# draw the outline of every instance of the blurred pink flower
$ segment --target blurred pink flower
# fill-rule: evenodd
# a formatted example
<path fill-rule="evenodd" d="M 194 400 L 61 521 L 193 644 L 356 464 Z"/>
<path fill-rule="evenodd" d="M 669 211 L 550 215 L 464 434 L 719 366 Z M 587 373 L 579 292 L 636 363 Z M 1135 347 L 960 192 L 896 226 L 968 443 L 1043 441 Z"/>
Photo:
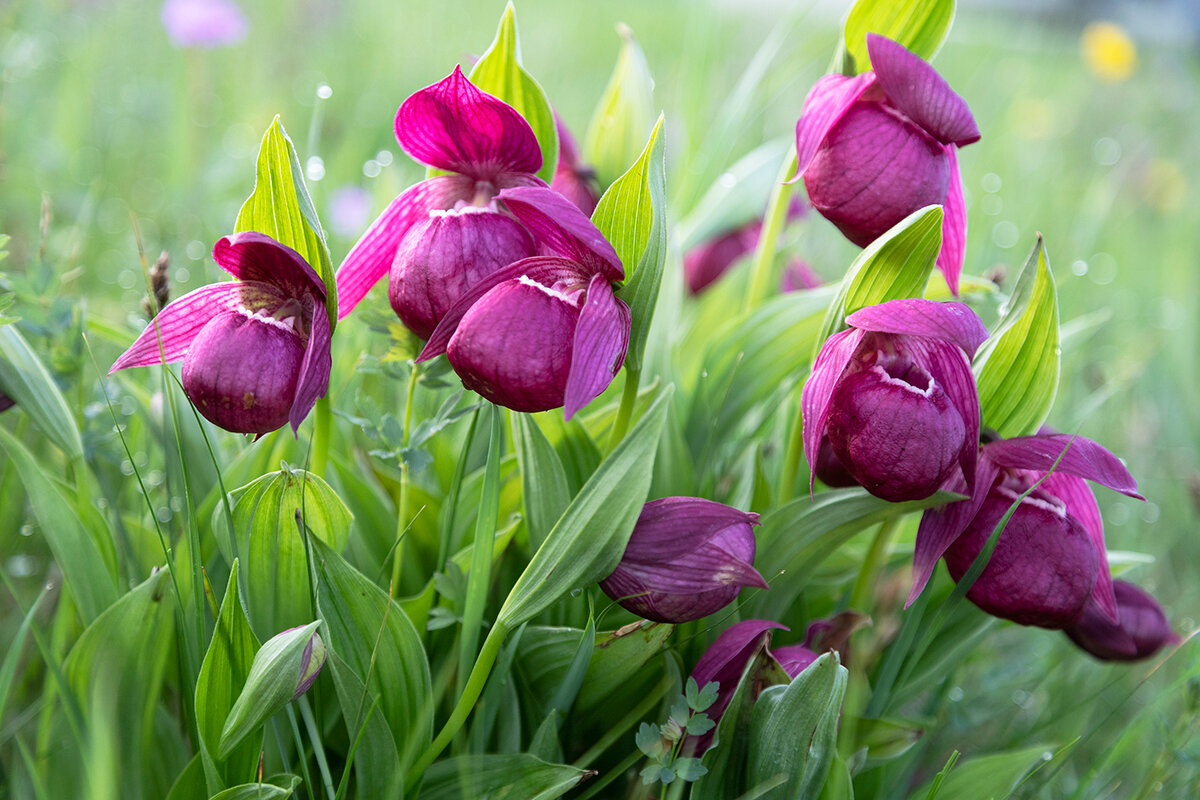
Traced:
<path fill-rule="evenodd" d="M 327 211 L 330 228 L 338 234 L 349 237 L 358 235 L 368 223 L 371 207 L 371 196 L 363 187 L 351 185 L 338 187 L 331 195 Z"/>
<path fill-rule="evenodd" d="M 166 0 L 162 6 L 161 20 L 169 38 L 175 46 L 183 48 L 214 48 L 232 45 L 244 40 L 248 31 L 248 23 L 241 9 L 231 0 Z"/>

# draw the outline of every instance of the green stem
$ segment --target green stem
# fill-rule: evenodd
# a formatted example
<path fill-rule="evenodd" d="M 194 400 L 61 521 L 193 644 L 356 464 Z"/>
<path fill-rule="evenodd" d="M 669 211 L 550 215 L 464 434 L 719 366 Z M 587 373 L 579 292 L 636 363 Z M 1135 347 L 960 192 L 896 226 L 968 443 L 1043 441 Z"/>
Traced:
<path fill-rule="evenodd" d="M 490 630 L 463 690 L 450 716 L 431 744 L 420 756 L 409 771 L 405 794 L 410 793 L 417 785 L 425 771 L 442 752 L 466 721 L 483 690 L 508 632 L 507 628 L 497 623 Z"/>
<path fill-rule="evenodd" d="M 790 435 L 784 459 L 779 488 L 777 505 L 781 505 L 790 501 L 793 497 L 796 481 L 798 477 L 799 466 L 804 454 L 803 437 L 803 422 L 801 413 L 797 413 Z"/>
<path fill-rule="evenodd" d="M 665 673 L 663 678 L 656 687 L 614 726 L 612 727 L 583 754 L 572 763 L 574 767 L 585 768 L 608 749 L 613 744 L 631 727 L 640 720 L 655 707 L 669 690 L 674 681 L 670 673 Z"/>
<path fill-rule="evenodd" d="M 640 378 L 640 372 L 626 367 L 626 376 L 621 401 L 611 431 L 609 446 L 610 452 L 621 441 L 628 430 L 632 415 L 633 409 L 636 403 Z"/>
<path fill-rule="evenodd" d="M 790 153 L 783 163 L 768 204 L 766 214 L 752 264 L 751 273 L 744 305 L 744 311 L 748 312 L 761 303 L 767 292 L 768 283 L 777 248 L 777 243 L 787 217 L 791 196 L 792 184 L 787 181 L 797 168 L 797 159 L 795 153 Z"/>
<path fill-rule="evenodd" d="M 312 439 L 312 450 L 310 464 L 310 470 L 315 474 L 324 478 L 327 467 L 332 424 L 332 418 L 331 405 L 328 394 L 318 399 L 314 410 L 315 414 L 314 429 Z"/>
<path fill-rule="evenodd" d="M 393 563 L 389 593 L 392 598 L 398 597 L 402 563 L 403 539 L 408 526 L 409 464 L 402 458 L 400 466 L 400 484 L 397 502 L 397 523 L 395 544 L 393 550 Z M 408 447 L 414 394 L 419 378 L 419 369 L 418 364 L 412 363 L 407 388 L 403 428 L 403 447 Z"/>
<path fill-rule="evenodd" d="M 892 516 L 885 520 L 880 526 L 873 539 L 850 595 L 849 606 L 850 610 L 865 610 L 869 604 L 871 590 L 881 563 L 890 548 L 892 537 L 897 525 L 898 517 Z"/>

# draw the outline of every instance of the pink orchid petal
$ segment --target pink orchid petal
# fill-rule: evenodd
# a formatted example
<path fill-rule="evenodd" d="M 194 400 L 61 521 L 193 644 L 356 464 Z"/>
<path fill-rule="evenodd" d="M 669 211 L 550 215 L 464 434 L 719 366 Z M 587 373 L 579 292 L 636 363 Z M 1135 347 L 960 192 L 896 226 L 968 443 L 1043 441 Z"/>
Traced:
<path fill-rule="evenodd" d="M 394 125 L 397 141 L 407 153 L 420 163 L 465 175 L 477 180 L 493 180 L 502 172 L 536 173 L 543 165 L 540 147 L 528 122 L 508 104 L 474 86 L 457 65 L 449 77 L 414 93 L 403 102 L 397 112 Z"/>
<path fill-rule="evenodd" d="M 706 532 L 710 538 L 729 526 L 741 524 L 752 526 L 759 524 L 759 514 L 744 512 L 718 502 L 695 497 L 675 496 L 651 501 L 645 504 L 637 522 L 637 535 L 631 537 L 623 558 L 646 561 L 668 561 L 695 548 L 697 531 Z"/>
<path fill-rule="evenodd" d="M 572 359 L 565 392 L 564 413 L 567 420 L 607 388 L 624 362 L 630 336 L 631 312 L 627 305 L 616 297 L 605 276 L 598 274 L 592 276 L 576 326 L 572 352 Z"/>
<path fill-rule="evenodd" d="M 803 387 L 801 396 L 804 452 L 811 469 L 816 463 L 821 440 L 828 420 L 830 400 L 836 385 L 865 334 L 859 329 L 849 329 L 835 334 L 827 339 L 815 361 L 810 376 Z M 810 493 L 815 482 L 815 471 L 810 476 Z"/>
<path fill-rule="evenodd" d="M 970 495 L 969 499 L 926 510 L 921 518 L 914 546 L 913 577 L 910 592 L 905 603 L 905 609 L 912 605 L 926 586 L 939 559 L 967 527 L 983 505 L 998 471 L 986 458 L 979 458 L 977 464 L 973 491 L 969 490 L 965 481 L 960 474 L 945 486 L 947 490 Z"/>
<path fill-rule="evenodd" d="M 1056 471 L 1045 479 L 1041 486 L 1046 491 L 1062 500 L 1066 506 L 1068 514 L 1076 519 L 1087 533 L 1097 550 L 1100 561 L 1098 578 L 1091 597 L 1101 612 L 1114 624 L 1119 624 L 1120 620 L 1107 553 L 1101 514 L 1093 492 L 1084 479 L 1077 476 Z"/>
<path fill-rule="evenodd" d="M 558 193 L 548 188 L 530 187 L 519 187 L 503 190 L 496 198 L 504 202 L 513 214 L 532 231 L 542 250 L 542 255 L 559 256 L 577 262 L 592 272 L 602 274 L 610 281 L 623 281 L 625 276 L 621 262 L 614 248 L 577 206 Z"/>
<path fill-rule="evenodd" d="M 958 296 L 959 279 L 964 265 L 968 222 L 965 206 L 964 190 L 955 147 L 951 145 L 945 145 L 944 149 L 950 165 L 950 175 L 947 196 L 943 205 L 942 246 L 937 259 L 937 267 L 942 273 L 953 295 Z"/>
<path fill-rule="evenodd" d="M 793 180 L 802 176 L 829 132 L 849 109 L 876 81 L 874 72 L 866 72 L 854 77 L 848 77 L 837 74 L 826 75 L 819 79 L 805 99 L 796 128 L 796 143 L 798 170 Z"/>
<path fill-rule="evenodd" d="M 789 630 L 786 626 L 770 620 L 752 619 L 734 624 L 719 636 L 700 658 L 690 675 L 702 689 L 709 681 L 718 681 L 723 694 L 727 691 L 731 695 L 753 651 L 766 633 L 773 629 Z M 714 716 L 718 716 L 723 707 L 718 711 L 709 711 Z"/>
<path fill-rule="evenodd" d="M 974 486 L 977 461 L 981 413 L 975 380 L 968 357 L 959 346 L 942 340 L 926 337 L 905 337 L 902 341 L 903 348 L 913 354 L 914 361 L 921 363 L 938 382 L 962 418 L 965 434 L 959 461 L 968 485 Z M 898 350 L 902 343 L 897 342 Z"/>
<path fill-rule="evenodd" d="M 1144 499 L 1136 490 L 1136 481 L 1117 457 L 1101 445 L 1085 437 L 1066 434 L 1040 434 L 1032 436 L 1017 437 L 988 443 L 983 448 L 989 458 L 1000 467 L 1031 470 L 1047 473 L 1062 453 L 1062 458 L 1055 470 L 1099 483 L 1123 494 L 1138 499 Z"/>
<path fill-rule="evenodd" d="M 348 315 L 378 281 L 388 273 L 401 240 L 412 225 L 426 218 L 431 210 L 451 208 L 458 200 L 469 199 L 473 191 L 473 182 L 461 176 L 437 176 L 414 185 L 393 200 L 354 245 L 336 272 L 336 279 L 339 320 Z"/>
<path fill-rule="evenodd" d="M 331 368 L 331 331 L 329 319 L 323 304 L 319 304 L 310 296 L 305 302 L 305 317 L 311 319 L 311 328 L 304 356 L 300 366 L 293 403 L 288 416 L 294 433 L 298 436 L 298 428 L 320 397 L 324 396 L 328 390 Z"/>
<path fill-rule="evenodd" d="M 298 252 L 267 235 L 252 230 L 221 237 L 213 247 L 213 258 L 226 272 L 243 281 L 258 282 L 276 286 L 288 297 L 299 298 L 311 293 L 324 300 L 327 292 L 324 283 L 317 273 Z"/>
<path fill-rule="evenodd" d="M 882 333 L 914 335 L 936 338 L 960 347 L 970 358 L 988 336 L 988 331 L 974 311 L 962 303 L 952 302 L 945 303 L 916 298 L 902 298 L 863 308 L 849 315 L 846 319 L 847 324 L 860 329 Z"/>
<path fill-rule="evenodd" d="M 552 286 L 557 282 L 586 283 L 590 278 L 578 264 L 561 258 L 538 256 L 518 261 L 485 277 L 466 291 L 444 315 L 415 361 L 419 363 L 432 359 L 443 353 L 463 317 L 472 306 L 489 291 L 502 283 L 526 276 L 547 286 Z"/>
<path fill-rule="evenodd" d="M 868 34 L 866 38 L 868 51 L 876 78 L 891 102 L 905 114 L 942 143 L 964 146 L 980 139 L 979 130 L 965 100 L 951 89 L 949 85 L 930 64 L 898 43 L 877 34 Z"/>
<path fill-rule="evenodd" d="M 192 341 L 204 326 L 219 314 L 237 309 L 243 302 L 245 293 L 257 290 L 270 293 L 278 292 L 273 287 L 259 284 L 248 285 L 239 281 L 229 281 L 201 287 L 173 301 L 163 308 L 132 344 L 117 360 L 109 370 L 109 374 L 122 369 L 179 361 L 185 356 Z M 162 352 L 158 344 L 161 336 Z"/>

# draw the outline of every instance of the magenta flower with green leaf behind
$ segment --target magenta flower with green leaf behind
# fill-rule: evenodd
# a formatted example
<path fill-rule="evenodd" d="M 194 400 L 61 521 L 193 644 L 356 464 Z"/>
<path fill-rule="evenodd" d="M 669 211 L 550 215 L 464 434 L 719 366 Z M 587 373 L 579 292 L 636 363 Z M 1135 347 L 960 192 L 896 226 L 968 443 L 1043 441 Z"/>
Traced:
<path fill-rule="evenodd" d="M 821 348 L 801 395 L 805 455 L 810 465 L 821 464 L 821 444 L 827 440 L 830 451 L 823 460 L 825 469 L 839 467 L 872 494 L 893 502 L 927 498 L 960 471 L 969 485 L 973 482 L 981 412 L 969 359 L 988 334 L 975 313 L 961 303 L 941 303 L 920 299 L 899 299 L 853 312 L 845 320 L 852 327 L 830 337 Z"/>
<path fill-rule="evenodd" d="M 1169 644 L 1177 644 L 1181 639 L 1172 629 L 1168 618 L 1155 598 L 1143 589 L 1127 581 L 1114 580 L 1113 588 L 1120 622 L 1113 622 L 1099 607 L 1094 598 L 1089 598 L 1079 619 L 1064 629 L 1064 633 L 1079 647 L 1098 659 L 1112 661 L 1132 661 L 1148 658 Z"/>
<path fill-rule="evenodd" d="M 866 35 L 872 70 L 850 78 L 836 73 L 822 77 L 806 97 L 796 129 L 798 164 L 812 205 L 854 243 L 863 248 L 917 209 L 936 203 L 944 206 L 943 243 L 937 264 L 955 295 L 964 258 L 967 220 L 956 149 L 979 140 L 980 133 L 966 103 L 929 64 L 899 44 L 876 34 Z"/>
<path fill-rule="evenodd" d="M 219 266 L 238 280 L 203 286 L 167 304 L 112 367 L 108 374 L 126 368 L 183 361 L 181 380 L 185 392 L 201 414 L 212 423 L 233 433 L 264 434 L 290 422 L 294 433 L 328 386 L 331 367 L 331 328 L 326 306 L 326 288 L 320 277 L 296 251 L 259 232 L 243 232 L 224 237 L 215 244 L 212 256 Z"/>
<path fill-rule="evenodd" d="M 550 187 L 561 194 L 577 206 L 585 214 L 591 217 L 600 198 L 597 192 L 598 182 L 594 169 L 583 163 L 576 143 L 569 130 L 556 112 L 554 116 L 559 144 L 559 154 L 554 175 Z"/>
<path fill-rule="evenodd" d="M 699 619 L 719 611 L 735 599 L 743 586 L 768 587 L 761 575 L 754 569 L 755 541 L 752 529 L 760 517 L 713 501 L 692 497 L 668 497 L 645 503 L 618 567 L 598 585 L 606 595 L 634 614 L 659 622 L 678 623 Z"/>
<path fill-rule="evenodd" d="M 614 248 L 574 204 L 550 188 L 521 187 L 504 190 L 496 197 L 536 236 L 540 255 L 513 262 L 475 283 L 449 308 L 417 359 L 422 362 L 444 353 L 465 386 L 491 401 L 517 411 L 542 411 L 564 406 L 567 419 L 606 389 L 623 364 L 629 340 L 631 320 L 629 307 L 615 296 L 611 282 L 623 280 L 624 270 Z"/>
<path fill-rule="evenodd" d="M 913 585 L 907 602 L 911 605 L 928 581 L 938 558 L 944 558 L 952 579 L 961 579 L 1011 505 L 1033 486 L 1032 492 L 1022 499 L 999 536 L 987 564 L 965 596 L 989 614 L 1023 624 L 1062 629 L 1077 622 L 1090 602 L 1114 624 L 1119 622 L 1118 607 L 1108 566 L 1102 521 L 1096 500 L 1086 481 L 1091 480 L 1140 500 L 1133 477 L 1116 456 L 1088 438 L 1052 433 L 1041 434 L 988 442 L 981 446 L 973 491 L 960 483 L 955 488 L 970 498 L 924 512 L 915 543 Z"/>
<path fill-rule="evenodd" d="M 447 311 L 472 285 L 504 266 L 535 254 L 535 245 L 529 233 L 496 199 L 504 188 L 546 185 L 535 173 L 542 167 L 542 154 L 532 128 L 516 110 L 499 99 L 476 88 L 457 67 L 448 77 L 413 94 L 400 105 L 395 118 L 395 135 L 401 147 L 418 162 L 446 172 L 415 184 L 395 199 L 356 242 L 337 271 L 339 318 L 346 316 L 382 277 L 389 275 L 389 299 L 400 320 L 419 337 L 427 340 Z"/>

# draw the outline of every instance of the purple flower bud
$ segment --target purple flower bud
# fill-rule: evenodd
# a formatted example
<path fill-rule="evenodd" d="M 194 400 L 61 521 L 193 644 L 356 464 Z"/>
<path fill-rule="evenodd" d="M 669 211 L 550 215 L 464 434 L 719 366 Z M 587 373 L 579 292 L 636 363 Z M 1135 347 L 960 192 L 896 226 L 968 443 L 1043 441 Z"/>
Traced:
<path fill-rule="evenodd" d="M 15 405 L 15 401 L 2 392 L 0 392 L 0 412 L 4 411 Z"/>
<path fill-rule="evenodd" d="M 161 21 L 172 43 L 180 48 L 215 48 L 236 44 L 245 38 L 248 27 L 246 19 L 239 7 L 231 0 L 166 0 L 161 10 Z"/>
<path fill-rule="evenodd" d="M 592 168 L 581 163 L 580 155 L 574 139 L 562 119 L 555 113 L 555 121 L 559 144 L 559 155 L 553 179 L 549 187 L 561 194 L 579 208 L 581 212 L 590 217 L 594 212 L 599 199 L 596 188 L 598 184 L 595 172 Z"/>
<path fill-rule="evenodd" d="M 780 290 L 785 293 L 815 289 L 823 285 L 824 281 L 809 264 L 802 260 L 797 259 L 790 262 L 781 275 Z"/>
<path fill-rule="evenodd" d="M 765 648 L 770 639 L 770 630 L 775 629 L 789 630 L 786 626 L 769 620 L 751 619 L 734 624 L 723 632 L 709 647 L 696 664 L 690 675 L 700 688 L 713 681 L 718 683 L 718 698 L 705 712 L 712 721 L 717 722 L 729 706 L 746 666 L 760 648 Z M 693 751 L 701 754 L 711 743 L 714 734 L 710 732 L 697 737 Z"/>
<path fill-rule="evenodd" d="M 1132 661 L 1150 657 L 1165 645 L 1177 643 L 1180 639 L 1171 629 L 1170 623 L 1161 607 L 1151 595 L 1132 583 L 1116 580 L 1113 585 L 1120 621 L 1115 625 L 1094 602 L 1088 602 L 1079 620 L 1063 630 L 1077 646 L 1101 660 Z"/>
<path fill-rule="evenodd" d="M 979 405 L 968 357 L 987 335 L 982 323 L 966 306 L 908 298 L 861 310 L 846 318 L 852 329 L 831 336 L 820 352 L 802 394 L 805 452 L 810 464 L 841 485 L 846 485 L 828 457 L 820 458 L 821 443 L 827 439 L 831 454 L 850 477 L 876 496 L 895 502 L 929 497 L 960 471 L 969 482 L 973 477 L 979 426 Z"/>
<path fill-rule="evenodd" d="M 858 246 L 866 246 L 915 210 L 934 203 L 944 205 L 943 246 L 938 262 L 952 291 L 956 293 L 963 260 L 967 219 L 955 149 L 980 139 L 979 131 L 965 102 L 929 64 L 897 43 L 876 34 L 867 34 L 867 44 L 873 70 L 854 77 L 827 75 L 818 81 L 806 99 L 796 129 L 799 169 L 813 206 Z"/>
<path fill-rule="evenodd" d="M 325 305 L 325 284 L 297 252 L 258 232 L 244 232 L 221 238 L 212 251 L 217 264 L 239 280 L 202 287 L 166 305 L 109 371 L 183 360 L 182 381 L 186 393 L 204 417 L 230 432 L 264 434 L 290 422 L 295 432 L 318 398 L 327 392 L 331 363 L 331 328 Z"/>
<path fill-rule="evenodd" d="M 684 256 L 684 275 L 688 290 L 692 295 L 697 295 L 723 275 L 732 264 L 753 251 L 759 239 L 762 225 L 761 221 L 757 219 L 704 242 L 689 250 Z"/>
<path fill-rule="evenodd" d="M 733 601 L 743 586 L 768 587 L 753 565 L 755 541 L 752 529 L 760 517 L 712 501 L 691 497 L 669 497 L 645 503 L 619 565 L 600 585 L 605 594 L 633 613 L 658 622 L 682 623 L 713 614 Z"/>
<path fill-rule="evenodd" d="M 296 700 L 308 690 L 314 683 L 327 658 L 327 649 L 318 633 L 314 632 L 307 643 L 302 655 L 297 686 L 291 699 Z"/>

